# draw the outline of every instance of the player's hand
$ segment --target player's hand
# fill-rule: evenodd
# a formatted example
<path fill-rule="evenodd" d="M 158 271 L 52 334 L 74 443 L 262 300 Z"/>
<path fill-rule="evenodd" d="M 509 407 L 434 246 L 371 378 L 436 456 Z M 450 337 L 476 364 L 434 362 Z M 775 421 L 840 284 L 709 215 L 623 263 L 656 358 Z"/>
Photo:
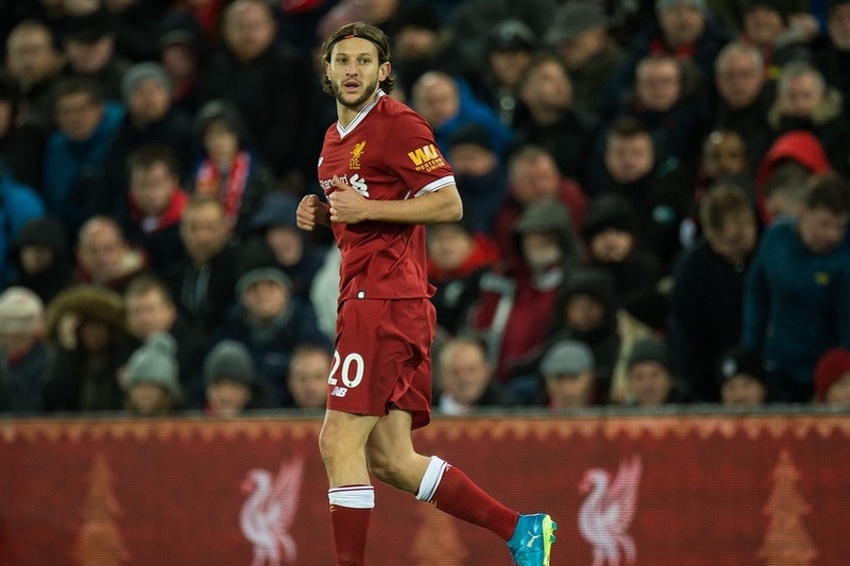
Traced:
<path fill-rule="evenodd" d="M 333 222 L 353 224 L 367 220 L 368 199 L 364 197 L 352 187 L 345 183 L 335 176 L 332 181 L 336 189 L 328 196 L 330 219 Z"/>
<path fill-rule="evenodd" d="M 327 206 L 321 202 L 315 194 L 310 194 L 303 197 L 299 204 L 296 214 L 296 223 L 298 227 L 306 231 L 313 231 L 318 224 L 329 225 Z"/>

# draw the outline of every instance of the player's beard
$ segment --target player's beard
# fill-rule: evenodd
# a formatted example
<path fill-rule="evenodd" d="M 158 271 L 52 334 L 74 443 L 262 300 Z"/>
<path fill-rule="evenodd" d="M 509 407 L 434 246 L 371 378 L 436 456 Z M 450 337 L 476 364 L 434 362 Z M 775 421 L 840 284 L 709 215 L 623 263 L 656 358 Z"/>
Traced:
<path fill-rule="evenodd" d="M 365 87 L 362 94 L 356 98 L 352 103 L 344 99 L 345 94 L 339 82 L 332 82 L 331 84 L 335 97 L 340 104 L 352 110 L 359 110 L 375 93 L 378 87 L 378 81 L 376 79 L 371 82 L 364 85 Z"/>

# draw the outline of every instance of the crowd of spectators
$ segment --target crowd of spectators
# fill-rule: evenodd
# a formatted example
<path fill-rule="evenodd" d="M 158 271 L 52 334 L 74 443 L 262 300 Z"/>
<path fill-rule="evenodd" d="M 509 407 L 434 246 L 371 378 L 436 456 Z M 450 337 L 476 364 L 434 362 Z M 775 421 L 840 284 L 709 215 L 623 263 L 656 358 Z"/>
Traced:
<path fill-rule="evenodd" d="M 333 28 L 358 19 L 376 24 L 390 36 L 397 97 L 418 111 L 432 127 L 440 150 L 452 167 L 465 208 L 463 221 L 427 227 L 427 252 L 438 325 L 434 362 L 434 408 L 451 415 L 484 406 L 568 409 L 606 405 L 650 407 L 691 402 L 753 407 L 774 403 L 850 405 L 850 0 L 381 0 L 21 0 L 0 6 L 0 412 L 16 414 L 112 411 L 151 416 L 189 410 L 229 417 L 251 409 L 322 409 L 333 348 L 339 255 L 329 230 L 310 235 L 295 228 L 295 209 L 303 194 L 321 194 L 314 173 L 324 131 L 335 121 L 334 99 L 321 93 L 319 45 Z"/>

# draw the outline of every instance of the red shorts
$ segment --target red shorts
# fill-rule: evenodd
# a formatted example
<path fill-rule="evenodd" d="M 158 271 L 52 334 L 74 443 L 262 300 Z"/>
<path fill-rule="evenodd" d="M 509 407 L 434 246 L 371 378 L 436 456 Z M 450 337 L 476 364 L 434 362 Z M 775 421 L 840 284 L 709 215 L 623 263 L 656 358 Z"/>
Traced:
<path fill-rule="evenodd" d="M 394 407 L 412 413 L 413 428 L 423 427 L 430 421 L 431 393 L 431 348 L 436 320 L 435 308 L 428 299 L 380 300 L 349 299 L 343 302 L 338 313 L 335 351 L 329 381 L 327 408 L 352 414 L 384 416 Z"/>

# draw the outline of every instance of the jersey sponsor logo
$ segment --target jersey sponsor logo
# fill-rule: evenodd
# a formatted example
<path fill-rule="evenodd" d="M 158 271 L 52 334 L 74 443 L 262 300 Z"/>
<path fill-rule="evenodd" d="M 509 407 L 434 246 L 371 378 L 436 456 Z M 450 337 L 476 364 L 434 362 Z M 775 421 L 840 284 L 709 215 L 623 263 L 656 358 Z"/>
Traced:
<path fill-rule="evenodd" d="M 351 152 L 351 160 L 350 158 L 349 168 L 355 170 L 360 169 L 360 160 L 363 154 L 365 147 L 366 143 L 365 139 L 361 141 L 357 142 Z"/>
<path fill-rule="evenodd" d="M 339 397 L 345 397 L 347 393 L 348 389 L 349 388 L 339 386 L 335 386 L 329 395 Z"/>
<path fill-rule="evenodd" d="M 443 160 L 436 148 L 434 144 L 428 144 L 408 153 L 409 157 L 413 163 L 417 171 L 431 171 L 444 165 Z"/>
<path fill-rule="evenodd" d="M 370 196 L 367 181 L 357 173 L 356 173 L 349 178 L 346 174 L 339 177 L 340 181 L 351 186 L 364 197 L 369 198 Z M 319 181 L 322 190 L 327 194 L 335 190 L 332 178 Z"/>

